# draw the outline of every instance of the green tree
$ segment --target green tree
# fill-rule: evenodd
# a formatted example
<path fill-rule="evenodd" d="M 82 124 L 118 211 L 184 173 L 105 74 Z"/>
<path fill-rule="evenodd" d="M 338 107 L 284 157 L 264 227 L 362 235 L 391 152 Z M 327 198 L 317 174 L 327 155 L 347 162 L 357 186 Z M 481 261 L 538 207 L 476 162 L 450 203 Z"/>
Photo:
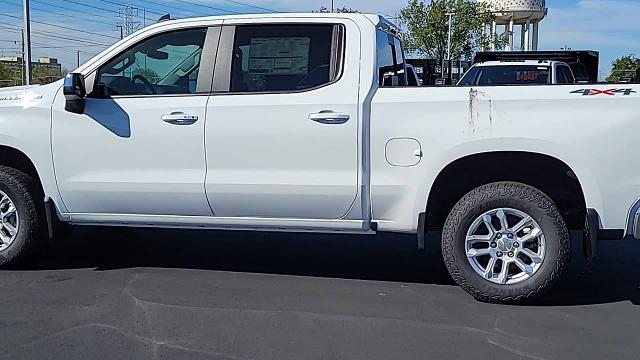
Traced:
<path fill-rule="evenodd" d="M 407 6 L 401 10 L 400 19 L 405 30 L 402 35 L 403 41 L 408 51 L 416 52 L 419 56 L 441 59 L 446 58 L 449 27 L 449 17 L 446 13 L 455 13 L 452 19 L 451 59 L 471 60 L 474 53 L 480 49 L 490 47 L 492 41 L 496 43 L 496 48 L 502 48 L 507 42 L 507 35 L 496 36 L 493 40 L 485 30 L 495 18 L 486 4 L 477 2 L 473 0 L 432 0 L 427 3 L 423 0 L 410 0 Z"/>
<path fill-rule="evenodd" d="M 44 85 L 58 80 L 62 78 L 62 74 L 60 70 L 56 68 L 51 68 L 44 66 L 38 65 L 34 65 L 32 69 L 32 78 L 34 84 L 40 84 Z"/>
<path fill-rule="evenodd" d="M 635 78 L 637 69 L 640 68 L 640 59 L 635 56 L 636 55 L 631 54 L 631 55 L 621 57 L 617 59 L 612 62 L 612 70 L 610 75 L 606 79 L 606 81 L 611 82 L 619 82 L 621 77 L 628 77 Z"/>
<path fill-rule="evenodd" d="M 21 81 L 19 72 L 13 70 L 3 64 L 0 64 L 0 87 L 6 87 L 20 85 Z"/>
<path fill-rule="evenodd" d="M 0 63 L 0 86 L 7 86 L 6 83 L 10 81 L 12 75 L 10 71 L 5 65 Z"/>
<path fill-rule="evenodd" d="M 359 11 L 343 6 L 344 7 L 334 9 L 334 12 L 339 13 L 359 13 Z M 324 6 L 321 6 L 320 10 L 316 12 L 323 13 L 329 13 L 332 11 L 331 10 Z"/>

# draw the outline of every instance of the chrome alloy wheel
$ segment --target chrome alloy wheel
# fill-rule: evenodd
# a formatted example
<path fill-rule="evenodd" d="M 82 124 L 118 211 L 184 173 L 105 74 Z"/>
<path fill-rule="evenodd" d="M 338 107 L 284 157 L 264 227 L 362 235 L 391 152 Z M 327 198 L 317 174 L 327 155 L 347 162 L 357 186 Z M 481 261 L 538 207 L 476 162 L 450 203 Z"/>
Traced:
<path fill-rule="evenodd" d="M 499 208 L 488 211 L 477 218 L 471 225 L 467 233 L 465 244 L 465 250 L 469 262 L 475 271 L 485 279 L 497 284 L 508 285 L 518 284 L 530 278 L 539 270 L 544 260 L 545 252 L 545 239 L 542 229 L 533 218 L 522 211 L 510 208 Z"/>
<path fill-rule="evenodd" d="M 15 205 L 13 202 L 4 192 L 0 191 L 0 252 L 5 250 L 13 243 L 17 236 L 18 232 L 19 222 L 18 213 Z"/>

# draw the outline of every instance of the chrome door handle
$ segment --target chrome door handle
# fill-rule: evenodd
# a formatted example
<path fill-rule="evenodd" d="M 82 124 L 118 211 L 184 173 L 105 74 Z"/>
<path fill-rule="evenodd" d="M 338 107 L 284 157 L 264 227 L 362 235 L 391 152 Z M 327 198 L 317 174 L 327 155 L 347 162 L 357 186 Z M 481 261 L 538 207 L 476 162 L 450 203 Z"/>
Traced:
<path fill-rule="evenodd" d="M 333 111 L 326 110 L 318 113 L 313 113 L 309 115 L 309 119 L 316 122 L 324 124 L 344 124 L 350 119 L 350 115 L 342 113 L 338 113 Z"/>
<path fill-rule="evenodd" d="M 193 124 L 198 121 L 198 115 L 190 115 L 180 112 L 172 112 L 174 113 L 166 114 L 162 115 L 161 119 L 165 122 L 175 125 L 189 125 Z"/>

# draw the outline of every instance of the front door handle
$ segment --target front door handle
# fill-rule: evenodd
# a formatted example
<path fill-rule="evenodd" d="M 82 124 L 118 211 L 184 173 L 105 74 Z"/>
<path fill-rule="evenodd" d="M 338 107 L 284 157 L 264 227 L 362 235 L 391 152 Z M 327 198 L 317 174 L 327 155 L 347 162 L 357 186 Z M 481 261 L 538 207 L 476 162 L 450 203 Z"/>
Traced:
<path fill-rule="evenodd" d="M 198 115 L 192 115 L 186 114 L 182 112 L 173 112 L 171 113 L 162 115 L 161 119 L 165 122 L 175 125 L 189 125 L 193 124 L 198 121 Z"/>
<path fill-rule="evenodd" d="M 309 115 L 309 119 L 316 122 L 324 124 L 344 124 L 350 119 L 350 115 L 327 110 L 324 111 L 321 111 L 317 113 L 313 113 Z"/>

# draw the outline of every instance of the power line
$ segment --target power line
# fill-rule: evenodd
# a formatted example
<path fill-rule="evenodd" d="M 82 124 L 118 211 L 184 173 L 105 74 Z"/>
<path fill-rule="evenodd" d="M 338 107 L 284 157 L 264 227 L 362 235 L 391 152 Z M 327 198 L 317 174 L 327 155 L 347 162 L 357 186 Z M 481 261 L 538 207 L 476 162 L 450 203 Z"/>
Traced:
<path fill-rule="evenodd" d="M 157 6 L 161 6 L 168 9 L 173 10 L 178 10 L 183 14 L 189 16 L 189 13 L 198 15 L 198 13 L 192 10 L 189 10 L 168 5 L 164 4 L 160 4 L 152 1 L 146 0 L 137 0 L 146 3 L 153 4 Z"/>
<path fill-rule="evenodd" d="M 102 34 L 85 30 L 58 25 L 34 20 L 31 20 L 31 22 L 48 26 L 50 26 L 64 29 L 83 33 L 88 34 L 110 38 L 116 39 L 120 39 L 118 37 L 107 35 Z M 11 15 L 5 14 L 0 13 L 0 16 L 4 16 L 13 18 L 17 19 L 21 19 L 20 17 Z"/>
<path fill-rule="evenodd" d="M 50 38 L 57 40 L 62 40 L 78 42 L 84 44 L 94 45 L 99 46 L 103 46 L 107 47 L 112 45 L 111 44 L 103 43 L 97 41 L 82 39 L 75 38 L 67 36 L 58 35 L 54 33 L 43 31 L 36 30 L 32 30 L 32 34 L 33 33 L 39 36 Z M 13 31 L 18 33 L 22 33 L 22 28 L 17 27 L 13 25 L 4 23 L 0 23 L 0 28 L 8 29 L 9 31 Z M 2 26 L 2 25 L 7 25 L 12 27 Z"/>
<path fill-rule="evenodd" d="M 63 1 L 81 6 L 82 6 L 94 9 L 108 12 L 118 14 L 118 11 L 112 9 L 108 9 L 92 5 L 90 5 L 79 2 L 72 0 L 61 0 Z"/>
<path fill-rule="evenodd" d="M 116 5 L 120 7 L 124 7 L 129 5 L 122 3 L 120 3 L 115 1 L 107 0 L 98 0 L 107 3 Z M 162 16 L 166 14 L 163 13 L 155 12 L 156 11 L 150 10 L 145 10 L 149 13 L 158 15 Z M 72 1 L 70 0 L 64 0 L 67 1 Z M 116 13 L 118 13 L 117 10 Z"/>
<path fill-rule="evenodd" d="M 185 0 L 174 0 L 174 1 L 200 7 L 228 13 L 235 14 L 242 14 L 241 12 L 233 11 L 215 7 L 207 5 L 201 4 L 196 3 Z M 105 1 L 107 0 L 103 0 L 101 1 Z"/>
<path fill-rule="evenodd" d="M 48 10 L 42 9 L 37 7 L 31 6 L 32 9 L 35 10 L 39 11 L 53 14 L 68 17 L 68 14 L 65 14 Z M 112 26 L 115 24 L 96 20 L 90 20 L 91 22 L 104 24 Z M 20 5 L 12 3 L 7 3 L 10 5 L 21 7 L 23 5 Z M 30 0 L 35 2 L 39 2 L 40 1 Z"/>
<path fill-rule="evenodd" d="M 234 0 L 222 0 L 228 2 L 249 7 L 263 10 L 271 12 L 279 12 L 276 10 L 272 9 L 258 6 Z"/>
<path fill-rule="evenodd" d="M 103 16 L 99 15 L 89 12 L 71 8 L 63 6 L 59 3 L 53 4 L 43 1 L 39 0 L 30 0 L 33 2 L 52 7 L 59 9 L 76 12 L 85 15 L 93 16 L 94 17 L 98 17 L 102 18 Z M 111 10 L 107 10 L 105 11 L 109 11 Z M 90 20 L 93 21 L 95 20 Z"/>

